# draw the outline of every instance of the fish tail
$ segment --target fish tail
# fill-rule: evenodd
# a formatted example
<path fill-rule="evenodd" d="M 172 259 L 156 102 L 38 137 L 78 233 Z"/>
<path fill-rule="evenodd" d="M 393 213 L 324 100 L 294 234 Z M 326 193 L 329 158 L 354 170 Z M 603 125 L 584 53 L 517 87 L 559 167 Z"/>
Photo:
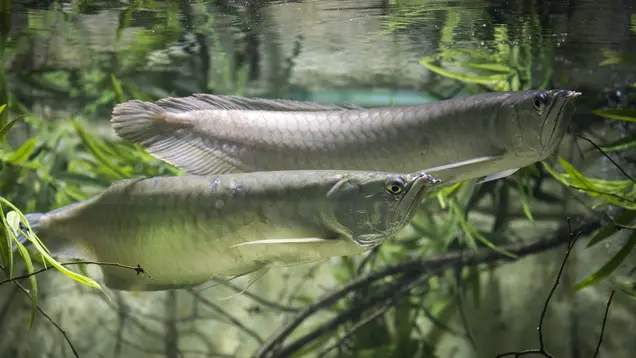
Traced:
<path fill-rule="evenodd" d="M 37 234 L 37 228 L 40 221 L 45 215 L 44 213 L 32 213 L 24 215 L 33 231 Z M 26 236 L 21 233 L 24 232 L 28 229 L 24 223 L 20 222 L 20 228 L 22 232 L 18 232 L 16 238 L 19 243 L 25 246 L 30 246 L 31 242 Z M 12 250 L 15 252 L 18 248 L 18 246 L 14 241 Z"/>
<path fill-rule="evenodd" d="M 144 145 L 153 142 L 153 139 L 157 140 L 162 133 L 162 124 L 165 124 L 166 110 L 157 104 L 136 100 L 133 100 L 117 105 L 113 110 L 110 122 L 117 135 L 125 140 Z"/>
<path fill-rule="evenodd" d="M 182 120 L 179 115 L 196 110 L 219 109 L 210 104 L 192 97 L 172 98 L 163 99 L 155 103 L 133 100 L 117 105 L 113 110 L 110 122 L 112 127 L 117 135 L 124 140 L 141 145 L 148 153 L 165 162 L 192 174 L 201 175 L 219 174 L 245 171 L 240 168 L 234 159 L 213 153 L 215 148 L 209 148 L 204 145 L 203 141 L 192 136 L 192 128 L 193 124 L 191 120 Z M 227 108 L 231 107 L 228 103 Z"/>

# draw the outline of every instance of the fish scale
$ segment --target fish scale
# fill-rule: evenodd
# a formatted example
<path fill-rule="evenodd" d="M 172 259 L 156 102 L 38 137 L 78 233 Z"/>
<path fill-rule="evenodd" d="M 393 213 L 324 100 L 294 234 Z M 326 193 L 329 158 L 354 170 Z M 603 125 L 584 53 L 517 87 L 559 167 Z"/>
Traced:
<path fill-rule="evenodd" d="M 271 267 L 295 265 L 340 256 L 359 254 L 390 238 L 408 224 L 427 189 L 438 181 L 422 171 L 409 174 L 357 171 L 270 171 L 206 176 L 181 176 L 123 180 L 115 183 L 95 197 L 46 213 L 27 214 L 30 224 L 54 256 L 104 262 L 113 262 L 134 267 L 139 264 L 153 279 L 117 267 L 101 266 L 105 285 L 113 289 L 150 291 L 187 287 L 200 284 L 218 275 L 233 277 L 263 271 Z M 386 188 L 390 185 L 398 185 L 402 192 L 392 193 Z"/>
<path fill-rule="evenodd" d="M 280 170 L 355 170 L 398 172 L 407 173 L 425 169 L 447 184 L 478 178 L 489 180 L 512 174 L 516 170 L 544 159 L 554 151 L 564 136 L 575 108 L 573 99 L 581 93 L 569 90 L 535 90 L 487 93 L 412 106 L 398 106 L 367 109 L 355 106 L 325 105 L 307 102 L 202 94 L 179 98 L 167 98 L 153 103 L 135 100 L 120 104 L 114 108 L 110 124 L 121 138 L 140 144 L 151 154 L 191 174 L 199 175 Z M 523 133 L 539 133 L 539 139 Z"/>

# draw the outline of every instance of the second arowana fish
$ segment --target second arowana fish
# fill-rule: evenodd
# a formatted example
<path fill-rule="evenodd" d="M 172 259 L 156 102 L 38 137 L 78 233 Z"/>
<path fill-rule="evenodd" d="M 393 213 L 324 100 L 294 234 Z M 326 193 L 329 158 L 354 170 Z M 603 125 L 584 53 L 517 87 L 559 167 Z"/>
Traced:
<path fill-rule="evenodd" d="M 54 256 L 105 262 L 115 262 L 132 266 L 139 265 L 151 275 L 152 280 L 118 267 L 101 266 L 106 286 L 113 289 L 147 291 L 181 288 L 201 284 L 216 276 L 263 275 L 270 267 L 294 265 L 361 253 L 392 237 L 410 222 L 427 189 L 439 181 L 425 173 L 397 174 L 378 172 L 333 171 L 274 171 L 211 176 L 186 176 L 133 179 L 116 182 L 95 197 L 45 213 L 33 213 L 26 216 L 32 228 Z"/>
<path fill-rule="evenodd" d="M 536 90 L 481 94 L 419 105 L 365 109 L 354 106 L 326 105 L 304 102 L 199 94 L 190 97 L 161 99 L 155 103 L 133 100 L 115 107 L 111 121 L 113 128 L 121 138 L 141 144 L 149 153 L 191 174 L 203 175 L 271 170 L 310 169 L 374 170 L 394 172 L 410 172 L 425 170 L 448 184 L 463 180 L 481 178 L 485 181 L 497 179 L 511 174 L 520 168 L 545 159 L 558 147 L 570 123 L 575 108 L 574 99 L 581 93 L 569 90 Z"/>

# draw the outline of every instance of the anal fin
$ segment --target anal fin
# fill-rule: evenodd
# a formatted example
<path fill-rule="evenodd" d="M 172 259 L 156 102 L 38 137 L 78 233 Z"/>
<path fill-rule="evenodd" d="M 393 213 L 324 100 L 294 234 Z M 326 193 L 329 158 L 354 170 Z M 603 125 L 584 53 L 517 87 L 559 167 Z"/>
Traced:
<path fill-rule="evenodd" d="M 478 184 L 503 178 L 509 176 L 513 174 L 519 170 L 519 168 L 514 168 L 516 169 L 510 169 L 506 170 L 496 173 L 491 174 L 478 181 Z"/>

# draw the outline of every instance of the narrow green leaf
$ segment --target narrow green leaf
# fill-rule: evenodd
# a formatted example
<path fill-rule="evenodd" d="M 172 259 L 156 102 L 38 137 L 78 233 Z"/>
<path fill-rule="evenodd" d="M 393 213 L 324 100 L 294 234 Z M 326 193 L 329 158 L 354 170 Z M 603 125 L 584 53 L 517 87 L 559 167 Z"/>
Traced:
<path fill-rule="evenodd" d="M 600 146 L 605 152 L 609 152 L 623 150 L 632 148 L 636 146 L 636 133 L 631 135 L 630 135 L 612 142 Z M 588 151 L 594 151 L 597 149 L 592 147 Z"/>
<path fill-rule="evenodd" d="M 23 235 L 27 236 L 35 248 L 44 258 L 44 259 L 58 270 L 72 279 L 85 285 L 96 288 L 105 293 L 99 284 L 90 278 L 75 273 L 67 269 L 49 255 L 49 251 L 44 245 L 38 237 L 34 234 L 29 222 L 23 214 L 11 203 L 2 197 L 0 197 L 0 201 L 15 211 L 20 217 L 27 228 L 26 232 L 19 230 Z M 1 217 L 3 224 L 8 226 L 4 214 Z M 17 241 L 14 236 L 14 240 Z"/>
<path fill-rule="evenodd" d="M 517 255 L 511 253 L 498 247 L 495 245 L 470 225 L 466 225 L 465 229 L 466 229 L 472 233 L 478 240 L 491 249 L 511 258 L 516 259 Z"/>
<path fill-rule="evenodd" d="M 595 245 L 603 241 L 614 234 L 620 230 L 612 223 L 609 224 L 600 229 L 592 239 L 588 243 L 585 247 L 590 247 Z M 636 219 L 636 211 L 628 210 L 624 212 L 614 220 L 617 222 L 622 224 L 627 225 Z"/>
<path fill-rule="evenodd" d="M 613 258 L 597 271 L 582 281 L 574 285 L 574 290 L 577 291 L 583 288 L 591 285 L 597 282 L 611 274 L 627 257 L 631 252 L 636 245 L 636 231 L 634 231 L 628 240 L 625 244 Z"/>
<path fill-rule="evenodd" d="M 19 165 L 27 161 L 29 157 L 33 152 L 35 150 L 38 139 L 37 137 L 33 137 L 25 142 L 25 143 L 7 158 L 6 161 L 10 163 L 15 165 Z"/>
<path fill-rule="evenodd" d="M 438 66 L 432 64 L 432 59 L 428 58 L 424 58 L 419 63 L 431 71 L 448 78 L 458 80 L 463 82 L 487 85 L 495 86 L 507 81 L 509 74 L 487 75 L 482 75 L 464 74 L 448 70 Z"/>
<path fill-rule="evenodd" d="M 5 104 L 1 105 L 0 106 L 0 112 L 1 114 L 7 105 Z"/>
<path fill-rule="evenodd" d="M 14 211 L 9 211 L 6 216 L 6 221 L 4 221 L 4 214 L 3 216 L 3 220 L 12 233 L 11 237 L 13 242 L 9 243 L 9 250 L 13 250 L 12 245 L 14 241 L 20 254 L 24 260 L 28 275 L 29 274 L 33 274 L 35 270 L 29 253 L 26 249 L 23 244 L 18 241 L 16 237 L 21 231 L 19 226 L 20 222 L 20 216 Z M 37 283 L 34 275 L 29 277 L 30 288 L 29 292 L 32 302 L 32 306 L 30 320 L 27 328 L 30 330 L 35 319 L 37 304 Z"/>
<path fill-rule="evenodd" d="M 573 185 L 583 187 L 587 189 L 598 190 L 591 182 L 570 164 L 567 160 L 560 156 L 557 158 L 564 169 L 569 175 L 572 180 Z"/>
<path fill-rule="evenodd" d="M 531 223 L 535 221 L 534 220 L 530 209 L 529 202 L 528 198 L 529 196 L 526 190 L 527 186 L 523 185 L 522 181 L 519 178 L 517 181 L 518 191 L 520 198 L 520 200 L 524 213 Z"/>
<path fill-rule="evenodd" d="M 549 164 L 544 161 L 541 162 L 541 163 L 548 173 L 553 176 L 553 177 L 564 185 L 569 186 L 570 184 L 569 179 L 568 181 L 569 177 L 567 174 L 560 173 L 553 169 Z"/>
<path fill-rule="evenodd" d="M 9 278 L 13 277 L 13 249 L 12 244 L 15 240 L 15 232 L 11 228 L 6 219 L 1 203 L 0 204 L 0 220 L 2 221 L 3 227 L 5 230 L 5 234 L 7 242 L 7 257 L 3 258 L 4 262 L 7 266 L 6 269 L 8 272 L 8 276 Z M 0 199 L 4 200 L 1 196 Z"/>
<path fill-rule="evenodd" d="M 37 295 L 38 291 L 37 286 L 37 282 L 36 277 L 32 274 L 36 271 L 32 262 L 30 255 L 24 245 L 16 240 L 15 242 L 17 246 L 18 251 L 24 260 L 28 275 L 30 274 L 29 278 L 30 288 L 29 293 L 31 297 L 31 313 L 29 322 L 28 326 L 28 330 L 30 330 L 35 320 L 36 315 L 37 311 Z"/>
<path fill-rule="evenodd" d="M 600 109 L 598 110 L 594 110 L 593 113 L 599 116 L 612 119 L 621 120 L 625 121 L 636 122 L 636 109 Z"/>
<path fill-rule="evenodd" d="M 32 242 L 35 247 L 44 257 L 50 264 L 67 276 L 76 281 L 83 284 L 103 291 L 101 287 L 97 282 L 90 278 L 73 272 L 67 269 L 49 255 L 44 248 L 40 245 L 39 240 L 34 237 L 32 233 L 27 233 L 30 237 Z"/>
<path fill-rule="evenodd" d="M 113 87 L 119 103 L 123 103 L 125 100 L 120 82 L 113 73 L 112 75 L 111 73 L 111 79 Z"/>
<path fill-rule="evenodd" d="M 110 170 L 117 174 L 120 179 L 129 178 L 130 176 L 126 173 L 120 170 L 120 168 L 112 163 L 98 148 L 97 144 L 92 140 L 84 130 L 77 122 L 73 120 L 72 122 L 75 128 L 81 139 L 84 144 L 97 160 Z"/>
<path fill-rule="evenodd" d="M 24 115 L 22 115 L 15 118 L 8 123 L 1 129 L 0 130 L 0 138 L 5 136 L 8 131 L 21 119 L 24 118 Z"/>
<path fill-rule="evenodd" d="M 505 73 L 507 74 L 511 74 L 515 72 L 513 69 L 508 66 L 495 63 L 487 64 L 486 63 L 482 64 L 474 64 L 468 63 L 467 67 L 495 72 Z"/>

